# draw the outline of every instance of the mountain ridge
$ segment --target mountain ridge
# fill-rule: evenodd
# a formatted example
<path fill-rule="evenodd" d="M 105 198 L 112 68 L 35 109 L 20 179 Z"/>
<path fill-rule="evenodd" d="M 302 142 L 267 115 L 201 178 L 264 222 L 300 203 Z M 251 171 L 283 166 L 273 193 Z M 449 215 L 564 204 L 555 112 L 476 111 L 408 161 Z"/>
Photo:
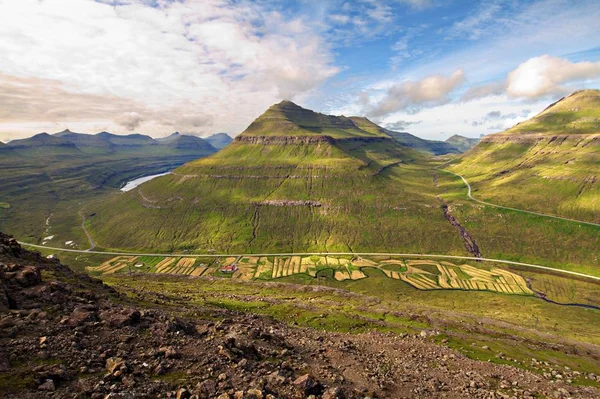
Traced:
<path fill-rule="evenodd" d="M 391 184 L 392 180 L 425 172 L 412 170 L 427 160 L 429 155 L 402 145 L 374 126 L 371 132 L 362 129 L 351 118 L 328 116 L 304 109 L 288 102 L 282 102 L 271 107 L 266 111 L 229 145 L 211 156 L 190 162 L 174 170 L 172 174 L 156 178 L 104 203 L 95 205 L 89 211 L 96 215 L 90 221 L 90 231 L 100 246 L 114 248 L 150 248 L 154 250 L 191 248 L 201 251 L 327 250 L 356 248 L 376 242 L 359 238 L 365 233 L 374 237 L 385 233 L 394 243 L 410 231 L 413 236 L 431 236 L 432 232 L 419 232 L 402 221 L 404 214 L 391 211 L 389 218 L 398 222 L 375 228 L 365 221 L 376 214 L 389 212 L 394 207 L 389 203 L 404 197 L 416 196 L 414 215 L 430 212 L 437 221 L 428 227 L 449 238 L 442 242 L 461 247 L 461 241 L 439 212 L 435 196 L 420 193 L 416 186 Z M 116 209 L 127 209 L 118 219 L 115 213 Z M 392 244 L 386 239 L 378 247 Z M 422 202 L 431 202 L 428 208 L 423 208 Z M 423 176 L 428 182 L 431 178 L 428 172 Z M 186 223 L 173 223 L 183 218 Z"/>
<path fill-rule="evenodd" d="M 263 137 L 280 136 L 328 136 L 334 139 L 354 137 L 388 137 L 384 133 L 374 132 L 370 132 L 360 129 L 349 117 L 339 116 L 327 115 L 303 108 L 290 101 L 285 100 L 271 106 L 262 114 L 257 118 L 241 133 L 237 137 L 259 136 Z"/>
<path fill-rule="evenodd" d="M 180 134 L 176 132 L 167 137 L 155 139 L 149 136 L 140 134 L 119 135 L 104 131 L 95 134 L 77 133 L 67 129 L 54 134 L 40 133 L 28 138 L 14 140 L 6 144 L 7 147 L 18 150 L 35 149 L 39 152 L 54 147 L 67 148 L 73 150 L 73 155 L 83 153 L 108 154 L 121 151 L 143 151 L 147 150 L 158 151 L 162 148 L 173 148 L 181 151 L 192 152 L 202 151 L 209 153 L 218 151 L 210 143 L 200 137 Z M 29 155 L 24 151 L 21 155 Z"/>
<path fill-rule="evenodd" d="M 600 90 L 596 89 L 588 89 L 584 90 L 579 90 L 551 104 L 534 117 L 519 123 L 512 127 L 502 132 L 491 135 L 485 137 L 484 140 L 493 139 L 499 136 L 505 136 L 515 134 L 543 136 L 549 134 L 572 135 L 600 133 Z"/>

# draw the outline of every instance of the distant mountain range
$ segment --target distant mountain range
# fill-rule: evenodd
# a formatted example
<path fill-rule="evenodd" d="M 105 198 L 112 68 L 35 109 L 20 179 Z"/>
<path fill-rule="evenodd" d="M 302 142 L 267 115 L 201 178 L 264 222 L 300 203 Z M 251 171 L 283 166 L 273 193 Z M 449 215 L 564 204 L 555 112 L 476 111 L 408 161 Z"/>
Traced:
<path fill-rule="evenodd" d="M 167 137 L 154 139 L 149 136 L 140 134 L 120 135 L 104 132 L 93 134 L 73 133 L 69 129 L 55 134 L 41 133 L 26 139 L 14 140 L 6 144 L 0 142 L 0 148 L 4 147 L 23 150 L 42 147 L 53 152 L 66 148 L 77 149 L 85 153 L 108 153 L 124 150 L 138 150 L 149 147 L 172 148 L 183 151 L 202 151 L 221 150 L 234 140 L 227 133 L 217 133 L 204 138 L 191 135 L 186 135 L 176 132 Z M 454 154 L 462 153 L 478 143 L 479 139 L 455 135 L 445 141 L 426 140 L 406 132 L 399 132 L 386 129 L 363 117 L 333 117 L 345 122 L 334 125 L 329 124 L 325 130 L 319 131 L 322 127 L 316 128 L 316 124 L 327 120 L 332 117 L 316 113 L 313 121 L 305 121 L 293 120 L 293 126 L 302 126 L 301 131 L 313 133 L 326 133 L 334 136 L 345 130 L 346 134 L 356 134 L 360 130 L 379 136 L 389 136 L 404 146 L 435 155 Z M 270 122 L 261 122 L 260 127 L 255 123 L 248 128 L 247 133 L 259 135 L 261 131 L 285 131 L 285 121 L 278 121 L 276 127 Z M 289 102 L 283 102 L 283 106 L 289 107 L 288 116 L 294 114 L 293 110 L 296 105 Z"/>
<path fill-rule="evenodd" d="M 166 138 L 153 139 L 152 137 L 140 134 L 120 135 L 104 132 L 93 134 L 76 133 L 66 130 L 55 134 L 41 133 L 28 138 L 11 141 L 5 145 L 23 155 L 31 155 L 31 151 L 42 148 L 46 151 L 54 152 L 58 151 L 62 153 L 70 151 L 74 153 L 78 151 L 85 154 L 113 154 L 125 151 L 137 153 L 147 151 L 154 153 L 198 153 L 204 155 L 218 151 L 208 141 L 199 137 L 190 135 L 183 135 L 176 132 Z M 225 140 L 221 136 L 219 140 Z"/>

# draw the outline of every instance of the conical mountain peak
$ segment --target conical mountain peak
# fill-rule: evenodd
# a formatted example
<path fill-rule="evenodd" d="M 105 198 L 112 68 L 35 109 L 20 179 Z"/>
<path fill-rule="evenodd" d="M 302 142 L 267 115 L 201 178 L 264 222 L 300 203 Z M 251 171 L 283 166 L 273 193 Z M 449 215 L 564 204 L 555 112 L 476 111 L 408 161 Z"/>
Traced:
<path fill-rule="evenodd" d="M 290 101 L 285 100 L 271 106 L 250 125 L 240 136 L 244 137 L 253 136 L 291 136 L 296 137 L 327 136 L 331 138 L 370 137 L 385 137 L 389 138 L 386 134 L 375 129 L 365 131 L 350 118 L 343 116 L 324 115 L 302 107 Z"/>

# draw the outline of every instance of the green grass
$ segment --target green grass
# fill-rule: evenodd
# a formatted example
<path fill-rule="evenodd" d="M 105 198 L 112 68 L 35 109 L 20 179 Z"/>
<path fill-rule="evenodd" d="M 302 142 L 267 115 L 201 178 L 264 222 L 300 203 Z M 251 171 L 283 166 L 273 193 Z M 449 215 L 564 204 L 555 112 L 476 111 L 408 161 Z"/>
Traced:
<path fill-rule="evenodd" d="M 596 248 L 600 247 L 600 227 L 578 224 L 573 222 L 547 218 L 520 212 L 481 205 L 468 199 L 466 194 L 467 190 L 460 178 L 447 173 L 439 172 L 439 184 L 442 191 L 442 197 L 451 204 L 453 214 L 476 240 L 484 257 L 536 264 L 593 275 L 600 276 L 600 255 Z M 512 206 L 526 208 L 526 204 L 521 201 L 518 205 L 513 203 Z M 474 195 L 478 199 L 476 191 Z"/>
<path fill-rule="evenodd" d="M 487 137 L 450 167 L 451 171 L 461 174 L 470 182 L 474 190 L 473 195 L 478 199 L 506 206 L 591 222 L 600 223 L 600 185 L 597 180 L 600 173 L 600 154 L 597 136 L 600 131 L 600 90 L 587 90 L 576 93 L 544 111 L 535 117 L 499 134 Z"/>
<path fill-rule="evenodd" d="M 221 252 L 235 252 L 372 251 L 405 250 L 413 252 L 429 252 L 465 254 L 460 238 L 445 220 L 439 207 L 428 164 L 419 153 L 396 146 L 373 145 L 353 142 L 340 145 L 253 145 L 234 143 L 214 156 L 187 165 L 178 169 L 175 174 L 158 178 L 145 184 L 142 189 L 145 197 L 155 202 L 151 208 L 135 190 L 87 208 L 96 215 L 90 219 L 90 228 L 99 245 L 105 248 L 165 251 L 194 247 L 196 253 Z M 265 200 L 319 201 L 321 207 L 297 206 L 259 206 Z M 383 175 L 376 175 L 377 171 L 399 160 L 407 163 L 386 169 Z M 118 219 L 115 213 L 120 208 Z"/>

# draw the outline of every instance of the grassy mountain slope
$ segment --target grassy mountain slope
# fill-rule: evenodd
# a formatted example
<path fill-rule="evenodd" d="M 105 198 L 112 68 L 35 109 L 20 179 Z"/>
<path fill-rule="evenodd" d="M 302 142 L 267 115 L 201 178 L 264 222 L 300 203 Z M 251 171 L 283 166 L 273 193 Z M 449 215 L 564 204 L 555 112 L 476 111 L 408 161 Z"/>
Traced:
<path fill-rule="evenodd" d="M 470 138 L 459 135 L 453 135 L 444 142 L 448 143 L 456 148 L 461 152 L 465 152 L 476 145 L 481 140 L 478 138 Z"/>
<path fill-rule="evenodd" d="M 520 123 L 500 134 L 503 135 L 512 135 L 517 133 L 524 134 L 554 134 L 558 133 L 571 135 L 576 134 L 597 134 L 600 130 L 600 90 L 581 90 L 573 93 L 567 97 L 563 98 L 552 104 L 535 117 Z"/>
<path fill-rule="evenodd" d="M 449 169 L 465 176 L 474 185 L 474 196 L 498 204 L 599 223 L 600 219 L 600 90 L 586 90 L 576 92 L 552 105 L 535 117 L 501 133 L 484 137 L 480 143 Z"/>
<path fill-rule="evenodd" d="M 417 151 L 402 146 L 383 133 L 360 129 L 350 118 L 327 116 L 308 111 L 288 102 L 283 102 L 272 107 L 254 122 L 227 147 L 210 157 L 189 163 L 175 170 L 173 174 L 156 179 L 106 202 L 87 208 L 87 212 L 96 214 L 90 221 L 90 228 L 100 245 L 109 248 L 143 248 L 159 250 L 238 251 L 343 251 L 404 249 L 417 252 L 440 251 L 450 253 L 465 253 L 460 238 L 445 220 L 439 205 L 425 155 Z"/>

